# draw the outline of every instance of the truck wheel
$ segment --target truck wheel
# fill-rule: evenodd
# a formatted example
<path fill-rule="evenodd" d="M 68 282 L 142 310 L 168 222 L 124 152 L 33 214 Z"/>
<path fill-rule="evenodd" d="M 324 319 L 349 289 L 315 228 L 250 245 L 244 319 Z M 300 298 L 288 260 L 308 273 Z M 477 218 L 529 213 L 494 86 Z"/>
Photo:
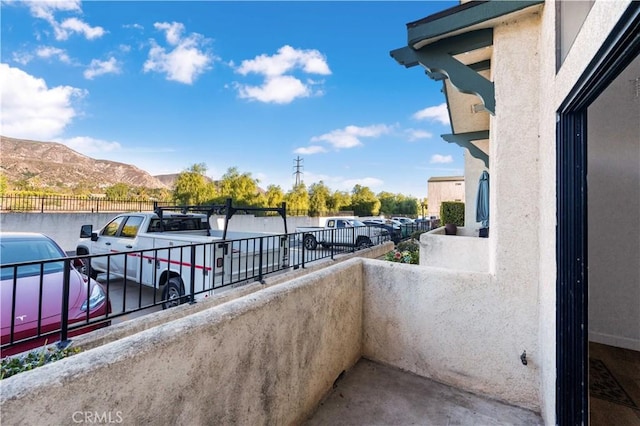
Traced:
<path fill-rule="evenodd" d="M 371 240 L 367 237 L 361 237 L 357 239 L 356 245 L 357 249 L 364 249 L 372 246 L 372 244 Z"/>
<path fill-rule="evenodd" d="M 315 250 L 317 246 L 317 242 L 314 236 L 312 235 L 306 235 L 304 238 L 303 243 L 305 248 L 309 250 Z"/>
<path fill-rule="evenodd" d="M 167 301 L 162 303 L 163 309 L 166 309 L 180 305 L 183 301 L 184 291 L 181 281 L 178 277 L 171 277 L 163 289 L 163 300 Z"/>
<path fill-rule="evenodd" d="M 87 272 L 89 268 L 87 264 L 91 261 L 88 259 L 83 259 L 83 265 L 80 271 L 83 275 L 88 275 Z M 89 254 L 88 250 L 84 247 L 79 246 L 76 250 L 76 255 L 80 256 L 81 255 L 89 255 Z M 91 279 L 96 280 L 98 275 L 98 271 L 94 270 L 96 269 L 91 268 L 91 272 L 90 277 Z"/>

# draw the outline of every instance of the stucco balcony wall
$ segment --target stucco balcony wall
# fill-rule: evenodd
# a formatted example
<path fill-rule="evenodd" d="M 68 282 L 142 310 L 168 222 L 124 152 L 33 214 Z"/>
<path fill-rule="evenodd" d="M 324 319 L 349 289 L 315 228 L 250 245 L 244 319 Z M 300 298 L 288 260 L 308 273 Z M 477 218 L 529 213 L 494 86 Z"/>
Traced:
<path fill-rule="evenodd" d="M 366 259 L 364 263 L 364 277 L 363 357 L 374 361 L 393 366 L 442 383 L 539 412 L 538 380 L 539 370 L 535 351 L 536 335 L 522 335 L 520 327 L 526 318 L 517 301 L 517 297 L 511 288 L 503 286 L 490 274 L 377 261 Z M 528 355 L 528 364 L 523 366 L 520 357 L 525 350 Z"/>
<path fill-rule="evenodd" d="M 434 267 L 451 269 L 457 271 L 482 272 L 486 273 L 490 272 L 489 249 L 489 238 L 478 238 L 478 230 L 465 227 L 457 227 L 457 235 L 445 235 L 444 226 L 420 235 L 420 265 Z"/>
<path fill-rule="evenodd" d="M 522 342 L 517 330 L 521 315 L 509 302 L 509 290 L 500 287 L 489 274 L 455 271 L 369 259 L 353 258 L 242 296 L 148 328 L 56 362 L 3 380 L 0 402 L 3 423 L 18 424 L 72 424 L 77 412 L 108 412 L 119 416 L 127 424 L 300 424 L 313 413 L 338 377 L 363 357 L 492 398 L 537 411 L 538 407 L 535 354 L 524 367 L 518 358 L 523 347 L 532 347 L 535 335 Z M 169 310 L 152 315 L 175 315 Z"/>

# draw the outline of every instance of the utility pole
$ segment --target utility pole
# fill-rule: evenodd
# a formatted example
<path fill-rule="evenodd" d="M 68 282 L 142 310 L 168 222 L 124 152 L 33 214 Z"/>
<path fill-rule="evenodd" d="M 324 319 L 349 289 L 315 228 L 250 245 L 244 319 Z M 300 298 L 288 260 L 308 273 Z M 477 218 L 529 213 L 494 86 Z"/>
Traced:
<path fill-rule="evenodd" d="M 294 161 L 294 170 L 295 170 L 293 174 L 295 177 L 295 183 L 294 187 L 296 187 L 302 183 L 302 179 L 303 159 L 298 156 Z"/>

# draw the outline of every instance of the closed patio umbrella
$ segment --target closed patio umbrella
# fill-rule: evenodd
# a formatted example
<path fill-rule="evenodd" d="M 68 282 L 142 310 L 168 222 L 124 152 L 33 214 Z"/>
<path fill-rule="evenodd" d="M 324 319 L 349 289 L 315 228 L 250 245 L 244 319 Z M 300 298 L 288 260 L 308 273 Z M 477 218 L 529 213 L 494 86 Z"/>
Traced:
<path fill-rule="evenodd" d="M 489 175 L 487 171 L 483 171 L 480 177 L 477 195 L 476 206 L 476 221 L 481 222 L 483 228 L 489 228 Z"/>

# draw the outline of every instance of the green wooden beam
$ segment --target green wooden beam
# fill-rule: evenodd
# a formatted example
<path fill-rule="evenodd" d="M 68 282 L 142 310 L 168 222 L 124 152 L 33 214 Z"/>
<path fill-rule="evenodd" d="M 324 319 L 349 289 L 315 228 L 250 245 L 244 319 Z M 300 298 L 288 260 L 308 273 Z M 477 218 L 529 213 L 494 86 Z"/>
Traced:
<path fill-rule="evenodd" d="M 475 158 L 482 160 L 484 163 L 486 168 L 489 168 L 489 156 L 482 150 L 471 142 L 475 140 L 480 140 L 489 139 L 489 130 L 485 130 L 481 131 L 455 134 L 445 134 L 441 136 L 445 141 L 459 145 L 461 147 L 468 149 L 471 155 Z"/>
<path fill-rule="evenodd" d="M 460 30 L 485 22 L 489 20 L 513 13 L 535 5 L 543 4 L 545 0 L 492 0 L 494 1 L 474 2 L 468 2 L 435 14 L 420 20 L 407 24 L 408 41 L 408 45 L 412 46 L 419 42 Z"/>
<path fill-rule="evenodd" d="M 461 92 L 476 95 L 481 99 L 487 111 L 495 116 L 495 94 L 493 82 L 489 81 L 477 72 L 478 68 L 475 64 L 468 66 L 455 59 L 453 55 L 478 49 L 492 45 L 493 41 L 493 29 L 483 29 L 440 40 L 430 45 L 425 46 L 418 50 L 414 50 L 408 46 L 391 51 L 391 56 L 398 62 L 408 68 L 421 64 L 427 71 L 427 75 L 437 80 L 445 76 L 450 80 L 451 84 Z"/>

